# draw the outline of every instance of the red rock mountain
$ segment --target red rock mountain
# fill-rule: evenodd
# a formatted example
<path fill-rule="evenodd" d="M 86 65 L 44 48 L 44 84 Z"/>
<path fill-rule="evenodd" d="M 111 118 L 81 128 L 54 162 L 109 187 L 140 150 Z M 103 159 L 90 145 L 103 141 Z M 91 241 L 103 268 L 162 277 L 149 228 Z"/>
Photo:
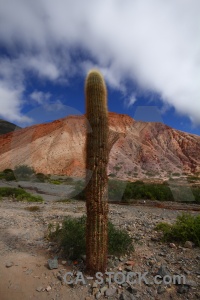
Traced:
<path fill-rule="evenodd" d="M 137 121 L 126 115 L 113 113 L 109 113 L 109 126 L 113 133 L 120 133 L 119 137 L 111 149 L 108 170 L 108 174 L 125 179 L 138 178 L 147 176 L 166 175 L 172 172 L 181 173 L 185 172 L 190 173 L 200 172 L 200 136 L 195 135 L 176 130 L 159 122 L 143 122 Z M 76 116 L 74 115 L 48 123 L 33 126 L 22 129 L 0 136 L 0 170 L 7 168 L 13 168 L 17 165 L 26 164 L 31 166 L 38 172 L 56 174 L 64 174 L 74 176 L 83 176 L 85 169 L 84 159 L 85 155 L 84 149 L 87 126 L 87 119 L 83 116 Z"/>

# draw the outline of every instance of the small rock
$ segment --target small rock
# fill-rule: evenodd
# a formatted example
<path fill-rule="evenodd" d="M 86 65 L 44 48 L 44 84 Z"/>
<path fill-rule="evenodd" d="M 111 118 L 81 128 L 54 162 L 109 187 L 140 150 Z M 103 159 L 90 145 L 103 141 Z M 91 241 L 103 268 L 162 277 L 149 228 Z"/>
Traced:
<path fill-rule="evenodd" d="M 55 259 L 49 259 L 48 261 L 48 265 L 50 270 L 55 269 L 59 268 L 58 267 L 58 260 L 54 258 Z"/>
<path fill-rule="evenodd" d="M 13 262 L 7 262 L 6 265 L 7 268 L 9 268 L 13 266 Z"/>
<path fill-rule="evenodd" d="M 125 271 L 130 272 L 132 271 L 132 266 L 130 265 L 125 267 Z"/>
<path fill-rule="evenodd" d="M 108 297 L 110 297 L 114 295 L 116 292 L 117 290 L 114 286 L 113 288 L 109 288 L 105 291 L 105 295 Z"/>
<path fill-rule="evenodd" d="M 33 271 L 32 269 L 28 269 L 25 273 L 26 275 L 30 275 Z"/>
<path fill-rule="evenodd" d="M 95 296 L 96 299 L 99 299 L 100 298 L 102 294 L 98 291 Z"/>
<path fill-rule="evenodd" d="M 97 288 L 93 288 L 92 291 L 92 295 L 96 295 L 99 291 L 99 288 L 95 287 Z"/>
<path fill-rule="evenodd" d="M 64 265 L 68 262 L 66 261 L 63 261 L 61 262 L 63 266 Z"/>
<path fill-rule="evenodd" d="M 176 248 L 176 245 L 173 243 L 171 243 L 169 244 L 170 248 Z"/>
<path fill-rule="evenodd" d="M 109 287 L 105 286 L 101 288 L 100 291 L 102 295 L 103 295 L 108 288 Z"/>
<path fill-rule="evenodd" d="M 193 247 L 193 243 L 190 241 L 186 241 L 184 245 L 184 248 L 187 248 L 192 249 Z"/>
<path fill-rule="evenodd" d="M 41 292 L 43 289 L 44 288 L 40 286 L 36 288 L 36 291 Z"/>
<path fill-rule="evenodd" d="M 129 260 L 129 262 L 128 260 L 125 264 L 128 266 L 134 266 L 134 261 Z"/>
<path fill-rule="evenodd" d="M 166 290 L 164 286 L 160 285 L 159 287 L 158 285 L 157 292 L 159 294 L 163 294 Z"/>
<path fill-rule="evenodd" d="M 134 300 L 137 298 L 135 296 L 127 292 L 122 292 L 120 295 L 119 299 L 122 300 Z"/>
<path fill-rule="evenodd" d="M 189 286 L 185 285 L 179 285 L 177 289 L 177 293 L 182 294 L 187 293 L 189 290 Z"/>
<path fill-rule="evenodd" d="M 98 285 L 95 281 L 92 286 L 92 288 L 97 288 L 98 286 Z"/>
<path fill-rule="evenodd" d="M 51 286 L 47 286 L 46 290 L 48 293 L 51 289 Z"/>
<path fill-rule="evenodd" d="M 133 288 L 129 286 L 127 289 L 128 292 L 132 294 L 137 294 L 137 289 Z"/>
<path fill-rule="evenodd" d="M 169 275 L 170 277 L 170 274 L 167 269 L 165 265 L 161 265 L 157 273 L 157 275 L 161 276 L 162 279 L 164 276 Z"/>

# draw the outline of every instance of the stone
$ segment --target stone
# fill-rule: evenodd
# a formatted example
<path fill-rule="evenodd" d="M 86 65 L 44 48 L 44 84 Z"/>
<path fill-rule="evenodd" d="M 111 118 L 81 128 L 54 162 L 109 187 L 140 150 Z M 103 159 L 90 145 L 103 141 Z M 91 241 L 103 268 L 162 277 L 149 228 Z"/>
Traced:
<path fill-rule="evenodd" d="M 44 287 L 40 286 L 36 288 L 36 291 L 40 292 L 44 289 L 42 288 Z"/>
<path fill-rule="evenodd" d="M 48 293 L 51 289 L 51 286 L 47 286 L 46 290 Z"/>
<path fill-rule="evenodd" d="M 132 265 L 127 266 L 125 267 L 125 271 L 130 272 L 132 271 Z"/>
<path fill-rule="evenodd" d="M 157 289 L 157 293 L 159 294 L 163 294 L 166 290 L 164 286 L 160 285 L 159 285 Z"/>
<path fill-rule="evenodd" d="M 13 266 L 14 265 L 13 262 L 7 262 L 6 265 L 7 268 L 9 268 Z"/>
<path fill-rule="evenodd" d="M 134 264 L 134 261 L 130 260 L 125 263 L 127 266 L 134 266 L 135 262 Z"/>
<path fill-rule="evenodd" d="M 95 281 L 92 286 L 92 288 L 97 288 L 98 286 L 98 285 Z"/>
<path fill-rule="evenodd" d="M 48 265 L 50 270 L 54 269 L 58 269 L 58 260 L 54 258 L 55 259 L 49 259 L 48 261 Z"/>
<path fill-rule="evenodd" d="M 95 295 L 95 298 L 98 299 L 103 295 L 98 291 Z"/>
<path fill-rule="evenodd" d="M 108 288 L 105 292 L 105 295 L 108 297 L 110 297 L 114 295 L 116 292 L 117 290 L 114 286 L 113 288 L 112 287 Z"/>
<path fill-rule="evenodd" d="M 105 286 L 101 288 L 100 291 L 102 295 L 103 295 L 108 288 L 109 287 Z"/>
<path fill-rule="evenodd" d="M 157 275 L 161 276 L 162 279 L 164 276 L 169 275 L 170 277 L 170 274 L 167 269 L 165 265 L 161 265 L 157 273 Z"/>
<path fill-rule="evenodd" d="M 193 247 L 193 243 L 190 241 L 186 241 L 184 245 L 184 248 L 187 248 L 192 249 Z"/>
<path fill-rule="evenodd" d="M 179 285 L 177 289 L 177 293 L 182 294 L 187 293 L 189 290 L 189 286 L 185 285 Z"/>
<path fill-rule="evenodd" d="M 138 289 L 132 288 L 130 285 L 127 289 L 128 292 L 132 294 L 137 294 L 138 291 L 136 290 Z"/>
<path fill-rule="evenodd" d="M 122 292 L 120 295 L 119 300 L 136 300 L 137 299 L 136 296 L 135 296 L 132 294 L 126 291 L 127 292 Z"/>
<path fill-rule="evenodd" d="M 99 291 L 99 288 L 96 287 L 92 289 L 92 295 L 96 295 Z"/>
<path fill-rule="evenodd" d="M 171 243 L 169 244 L 170 248 L 176 248 L 176 245 L 173 243 Z"/>

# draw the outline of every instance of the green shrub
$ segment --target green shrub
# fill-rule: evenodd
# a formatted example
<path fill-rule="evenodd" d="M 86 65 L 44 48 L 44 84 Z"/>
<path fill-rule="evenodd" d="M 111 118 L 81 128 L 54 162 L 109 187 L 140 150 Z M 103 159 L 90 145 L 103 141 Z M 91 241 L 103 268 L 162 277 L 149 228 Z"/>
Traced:
<path fill-rule="evenodd" d="M 16 180 L 16 179 L 14 175 L 14 173 L 12 169 L 5 169 L 4 171 L 0 173 L 0 179 L 3 179 L 7 181 L 11 181 Z"/>
<path fill-rule="evenodd" d="M 35 176 L 35 172 L 33 168 L 27 165 L 18 165 L 20 166 L 16 166 L 14 170 L 15 177 L 19 180 L 29 181 L 33 176 L 34 174 Z"/>
<path fill-rule="evenodd" d="M 58 180 L 49 180 L 49 183 L 57 185 L 60 185 L 62 183 Z"/>
<path fill-rule="evenodd" d="M 46 182 L 44 181 L 48 180 L 48 176 L 44 175 L 46 174 L 40 173 L 36 173 L 36 179 L 40 182 Z"/>
<path fill-rule="evenodd" d="M 169 182 L 165 182 L 162 184 L 145 183 L 141 181 L 137 181 L 135 182 L 128 182 L 125 189 L 122 200 L 126 202 L 127 202 L 133 199 L 144 199 L 164 201 L 170 201 L 191 202 L 200 203 L 200 188 L 198 187 L 176 186 L 169 186 Z"/>
<path fill-rule="evenodd" d="M 85 237 L 86 223 L 86 215 L 79 218 L 72 218 L 71 216 L 67 216 L 64 220 L 60 229 L 58 224 L 53 232 L 53 226 L 51 223 L 49 226 L 49 238 L 58 243 L 63 248 L 65 252 L 67 257 L 71 259 L 78 259 L 82 255 L 86 253 L 86 241 Z M 117 229 L 110 221 L 108 224 L 108 253 L 111 255 L 122 255 L 129 252 L 134 250 L 132 242 L 132 239 L 125 230 Z"/>
<path fill-rule="evenodd" d="M 12 181 L 16 180 L 15 176 L 13 172 L 13 171 L 9 173 L 6 173 L 5 176 L 5 180 L 8 181 Z"/>
<path fill-rule="evenodd" d="M 20 188 L 2 187 L 0 187 L 0 196 L 3 197 L 11 197 L 17 201 L 37 202 L 42 202 L 43 200 L 41 196 L 38 196 L 32 195 L 24 190 Z"/>
<path fill-rule="evenodd" d="M 109 201 L 121 201 L 129 203 L 133 200 L 146 199 L 150 200 L 169 201 L 176 201 L 188 203 L 188 202 L 193 203 L 200 203 L 200 187 L 194 186 L 195 187 L 169 185 L 169 182 L 166 181 L 160 184 L 149 183 L 145 183 L 140 180 L 133 182 L 122 181 L 113 179 L 109 179 L 108 186 L 108 197 Z M 83 181 L 77 181 L 74 186 L 75 188 L 74 192 L 71 194 L 71 198 L 79 200 L 85 200 L 85 188 L 84 190 L 85 185 Z"/>
<path fill-rule="evenodd" d="M 176 221 L 174 225 L 170 225 L 166 223 L 160 223 L 154 228 L 163 232 L 163 241 L 173 242 L 171 241 L 184 243 L 188 240 L 192 241 L 195 245 L 200 247 L 200 215 L 194 216 L 188 213 L 182 213 L 182 214 L 178 216 Z"/>

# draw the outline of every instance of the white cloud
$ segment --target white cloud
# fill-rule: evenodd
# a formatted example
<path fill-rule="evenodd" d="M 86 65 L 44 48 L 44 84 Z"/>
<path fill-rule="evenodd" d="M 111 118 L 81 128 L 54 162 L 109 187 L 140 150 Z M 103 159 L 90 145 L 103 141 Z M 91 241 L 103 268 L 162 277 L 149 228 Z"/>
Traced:
<path fill-rule="evenodd" d="M 13 90 L 8 87 L 2 82 L 0 80 L 0 108 L 1 108 L 0 112 L 0 116 L 4 119 L 12 121 L 17 121 L 15 122 L 21 123 L 25 121 L 27 122 L 31 122 L 31 119 L 27 117 L 22 115 L 20 112 L 22 100 L 21 97 L 22 91 L 20 90 Z"/>
<path fill-rule="evenodd" d="M 16 58 L 14 63 L 15 69 L 19 68 L 20 72 L 15 72 L 21 80 L 25 89 L 25 84 L 22 78 L 25 70 L 31 69 L 42 78 L 47 78 L 51 80 L 65 80 L 81 70 L 84 74 L 90 65 L 100 67 L 109 85 L 126 93 L 126 79 L 137 81 L 140 87 L 159 93 L 165 107 L 173 106 L 179 114 L 187 115 L 194 123 L 200 123 L 200 41 L 199 37 L 200 29 L 200 0 L 129 0 L 125 1 L 119 0 L 60 0 L 59 4 L 54 0 L 26 1 L 0 0 L 0 42 L 11 49 L 16 54 L 16 43 L 21 46 L 24 52 Z M 70 56 L 78 48 L 91 54 L 92 61 L 74 61 Z M 13 77 L 4 67 L 4 78 L 13 84 L 13 81 L 8 77 Z M 10 65 L 14 64 L 11 59 Z"/>
<path fill-rule="evenodd" d="M 127 98 L 126 103 L 126 105 L 128 108 L 132 106 L 137 100 L 135 94 L 131 94 L 133 95 L 129 96 L 129 98 Z"/>
<path fill-rule="evenodd" d="M 43 93 L 45 92 L 35 90 L 35 91 L 30 94 L 30 98 L 35 101 L 37 102 L 35 103 L 41 104 L 45 104 L 45 102 L 49 100 L 51 96 L 51 94 L 49 93 Z"/>

